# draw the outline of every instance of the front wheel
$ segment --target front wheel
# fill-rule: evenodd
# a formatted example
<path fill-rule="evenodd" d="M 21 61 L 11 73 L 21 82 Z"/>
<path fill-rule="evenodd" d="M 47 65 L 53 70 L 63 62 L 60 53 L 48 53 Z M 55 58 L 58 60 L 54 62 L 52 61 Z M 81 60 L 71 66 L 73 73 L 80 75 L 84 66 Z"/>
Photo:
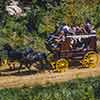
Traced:
<path fill-rule="evenodd" d="M 67 60 L 63 58 L 62 58 L 58 60 L 57 59 L 55 66 L 55 70 L 58 72 L 64 72 L 67 68 L 68 70 L 69 64 L 68 60 Z"/>

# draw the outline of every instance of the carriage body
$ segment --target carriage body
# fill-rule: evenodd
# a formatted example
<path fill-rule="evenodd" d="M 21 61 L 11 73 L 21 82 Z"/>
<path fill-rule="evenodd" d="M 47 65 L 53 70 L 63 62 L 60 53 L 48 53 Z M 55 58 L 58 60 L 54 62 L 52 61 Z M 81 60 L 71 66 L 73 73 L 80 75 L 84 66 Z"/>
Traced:
<path fill-rule="evenodd" d="M 55 51 L 55 52 L 59 52 L 59 58 L 58 56 L 59 60 L 60 58 L 64 58 L 74 60 L 81 60 L 83 58 L 84 54 L 85 54 L 90 51 L 95 51 L 96 53 L 96 35 L 95 34 L 92 34 L 88 35 L 80 35 L 66 36 L 65 42 L 64 40 L 62 43 L 61 43 L 59 51 Z M 55 56 L 57 57 L 57 55 Z"/>
<path fill-rule="evenodd" d="M 53 37 L 50 42 L 50 38 L 49 40 L 48 38 L 49 42 L 47 40 L 46 45 L 47 49 L 50 51 L 53 56 L 52 55 L 50 62 L 51 62 L 51 66 L 52 64 L 54 68 L 54 65 L 56 69 L 58 68 L 59 70 L 58 66 L 61 67 L 59 66 L 67 64 L 67 68 L 70 65 L 74 64 L 78 62 L 78 63 L 83 65 L 83 66 L 87 67 L 92 66 L 90 67 L 95 67 L 98 61 L 98 55 L 96 53 L 96 34 L 80 34 L 76 35 L 77 34 L 73 35 L 67 35 L 66 34 L 65 39 L 64 41 L 60 41 L 60 43 L 58 44 L 54 42 Z M 96 59 L 94 62 L 93 59 Z M 52 44 L 54 45 L 56 46 L 52 46 Z M 64 63 L 66 64 L 61 64 Z M 51 45 L 50 43 L 51 41 Z M 61 63 L 58 63 L 59 62 Z"/>

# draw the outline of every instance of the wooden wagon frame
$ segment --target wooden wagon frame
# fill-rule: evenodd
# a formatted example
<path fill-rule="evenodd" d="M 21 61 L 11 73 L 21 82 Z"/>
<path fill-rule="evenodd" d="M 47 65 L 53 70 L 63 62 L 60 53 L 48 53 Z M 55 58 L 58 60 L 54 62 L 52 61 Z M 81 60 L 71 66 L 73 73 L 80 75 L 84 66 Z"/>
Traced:
<path fill-rule="evenodd" d="M 89 67 L 93 68 L 96 67 L 96 66 L 98 62 L 98 57 L 96 49 L 96 34 L 83 34 L 81 35 L 67 35 L 65 38 L 65 40 L 60 42 L 59 49 L 57 47 L 56 49 L 49 47 L 50 45 L 49 46 L 47 42 L 46 45 L 46 46 L 49 51 L 51 51 L 49 57 L 48 55 L 49 61 L 51 65 L 54 70 L 59 72 L 64 71 L 70 66 L 73 61 L 75 65 L 75 61 L 78 62 L 80 62 L 78 63 L 85 67 Z"/>

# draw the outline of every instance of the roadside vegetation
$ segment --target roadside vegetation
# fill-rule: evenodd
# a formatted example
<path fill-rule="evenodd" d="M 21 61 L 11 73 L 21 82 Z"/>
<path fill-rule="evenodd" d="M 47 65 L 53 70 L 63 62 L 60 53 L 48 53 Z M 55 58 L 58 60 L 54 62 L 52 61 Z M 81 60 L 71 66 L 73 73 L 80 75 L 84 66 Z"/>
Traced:
<path fill-rule="evenodd" d="M 0 92 L 0 100 L 100 100 L 100 77 L 93 77 L 95 78 L 79 79 L 73 80 L 62 83 L 54 84 L 49 84 L 46 86 L 41 86 L 25 87 L 25 86 L 21 88 L 4 89 L 1 89 Z"/>

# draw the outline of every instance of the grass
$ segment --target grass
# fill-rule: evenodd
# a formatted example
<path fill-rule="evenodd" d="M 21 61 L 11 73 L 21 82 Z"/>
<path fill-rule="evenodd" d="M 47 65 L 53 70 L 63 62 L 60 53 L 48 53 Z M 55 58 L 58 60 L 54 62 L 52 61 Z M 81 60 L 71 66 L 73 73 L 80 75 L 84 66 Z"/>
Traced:
<path fill-rule="evenodd" d="M 71 80 L 73 81 L 68 81 L 63 83 L 55 84 L 49 84 L 49 85 L 44 87 L 44 86 L 27 87 L 18 88 L 6 89 L 1 89 L 0 92 L 0 100 L 100 100 L 100 77 L 95 77 L 93 78 L 81 79 Z"/>
<path fill-rule="evenodd" d="M 100 52 L 100 46 L 98 46 L 97 49 L 98 52 Z"/>

